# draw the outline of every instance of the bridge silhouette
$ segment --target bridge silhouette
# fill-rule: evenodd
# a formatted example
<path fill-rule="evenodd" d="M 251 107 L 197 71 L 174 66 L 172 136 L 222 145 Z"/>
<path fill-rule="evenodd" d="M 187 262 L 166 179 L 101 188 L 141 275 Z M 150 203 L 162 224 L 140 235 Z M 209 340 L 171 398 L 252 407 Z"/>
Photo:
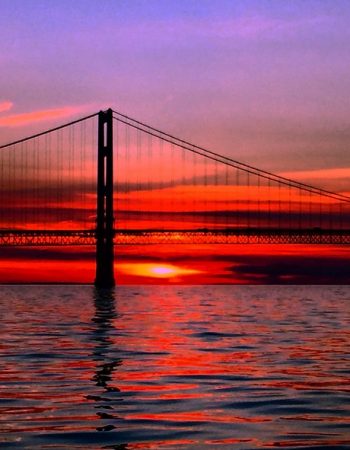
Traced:
<path fill-rule="evenodd" d="M 114 286 L 114 245 L 151 244 L 350 244 L 350 197 L 275 174 L 235 160 L 178 138 L 111 109 L 107 109 L 0 147 L 0 246 L 51 246 L 96 245 L 96 286 Z"/>

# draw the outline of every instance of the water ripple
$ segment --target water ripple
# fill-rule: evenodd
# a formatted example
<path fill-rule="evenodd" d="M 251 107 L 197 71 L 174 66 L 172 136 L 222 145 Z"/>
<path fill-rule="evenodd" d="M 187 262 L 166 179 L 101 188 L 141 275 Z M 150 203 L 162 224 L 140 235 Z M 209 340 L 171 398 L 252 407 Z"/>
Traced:
<path fill-rule="evenodd" d="M 151 449 L 269 449 L 279 447 L 286 449 L 350 449 L 350 363 L 350 289 L 346 287 L 260 287 L 256 286 L 174 287 L 119 287 L 111 291 L 99 291 L 87 286 L 3 287 L 0 293 L 0 448 L 33 448 L 48 449 L 103 448 L 136 450 Z"/>

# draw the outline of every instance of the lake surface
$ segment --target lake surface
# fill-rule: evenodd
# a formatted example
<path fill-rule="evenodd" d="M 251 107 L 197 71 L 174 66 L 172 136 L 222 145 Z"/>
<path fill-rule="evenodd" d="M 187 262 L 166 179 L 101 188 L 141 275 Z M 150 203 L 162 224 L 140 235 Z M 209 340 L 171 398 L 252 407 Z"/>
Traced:
<path fill-rule="evenodd" d="M 144 449 L 311 449 L 350 449 L 350 287 L 298 286 L 178 286 L 118 287 L 112 291 L 98 291 L 89 286 L 0 286 L 0 448 L 71 449 L 79 448 Z"/>

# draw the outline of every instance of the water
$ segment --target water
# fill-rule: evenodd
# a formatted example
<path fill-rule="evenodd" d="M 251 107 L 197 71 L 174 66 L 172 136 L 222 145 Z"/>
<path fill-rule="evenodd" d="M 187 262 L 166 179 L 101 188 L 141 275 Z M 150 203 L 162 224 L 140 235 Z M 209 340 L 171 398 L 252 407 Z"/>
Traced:
<path fill-rule="evenodd" d="M 0 448 L 73 449 L 77 448 L 146 449 L 264 449 L 277 448 L 350 449 L 350 357 L 350 287 L 284 287 L 234 286 L 193 287 L 187 286 L 119 287 L 113 292 L 99 292 L 88 286 L 13 286 L 0 288 Z"/>

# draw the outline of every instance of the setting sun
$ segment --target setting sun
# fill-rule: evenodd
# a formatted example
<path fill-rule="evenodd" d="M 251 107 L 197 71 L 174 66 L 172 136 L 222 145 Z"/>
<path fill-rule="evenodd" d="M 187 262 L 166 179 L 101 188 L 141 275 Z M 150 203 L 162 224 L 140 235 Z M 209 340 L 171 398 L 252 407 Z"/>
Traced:
<path fill-rule="evenodd" d="M 169 264 L 156 265 L 151 263 L 128 263 L 124 264 L 121 264 L 118 268 L 124 273 L 131 275 L 139 276 L 143 277 L 166 278 L 173 278 L 178 277 L 184 275 L 189 275 L 196 274 L 200 272 L 199 270 L 183 268 L 175 265 Z"/>

